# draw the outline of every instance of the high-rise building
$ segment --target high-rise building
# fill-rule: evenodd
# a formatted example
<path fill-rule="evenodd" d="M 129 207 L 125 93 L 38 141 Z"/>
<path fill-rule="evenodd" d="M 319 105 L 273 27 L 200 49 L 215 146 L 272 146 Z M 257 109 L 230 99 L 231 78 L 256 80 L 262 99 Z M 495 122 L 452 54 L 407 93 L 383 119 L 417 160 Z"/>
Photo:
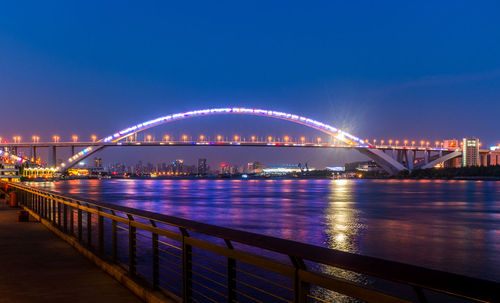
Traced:
<path fill-rule="evenodd" d="M 172 162 L 173 170 L 174 173 L 182 173 L 183 171 L 183 164 L 184 160 L 180 159 L 178 159 Z"/>
<path fill-rule="evenodd" d="M 462 161 L 463 167 L 476 166 L 480 165 L 479 164 L 479 139 L 475 138 L 464 138 L 462 144 L 464 145 L 462 146 L 463 152 Z"/>
<path fill-rule="evenodd" d="M 198 158 L 198 162 L 197 173 L 200 175 L 206 175 L 207 173 L 207 160 L 204 158 L 200 158 L 199 160 Z"/>
<path fill-rule="evenodd" d="M 94 167 L 97 168 L 101 168 L 102 166 L 102 159 L 98 157 L 95 157 L 94 160 Z"/>

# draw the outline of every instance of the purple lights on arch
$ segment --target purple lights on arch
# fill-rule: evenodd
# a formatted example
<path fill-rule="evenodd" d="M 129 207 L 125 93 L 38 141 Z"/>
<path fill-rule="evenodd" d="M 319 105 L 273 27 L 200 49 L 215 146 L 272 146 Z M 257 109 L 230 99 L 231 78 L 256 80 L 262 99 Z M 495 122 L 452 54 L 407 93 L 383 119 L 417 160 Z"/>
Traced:
<path fill-rule="evenodd" d="M 301 124 L 324 132 L 330 135 L 339 137 L 339 139 L 347 143 L 351 142 L 354 144 L 364 144 L 363 140 L 327 124 L 308 118 L 302 116 L 281 112 L 268 110 L 237 107 L 230 108 L 219 108 L 191 111 L 164 116 L 148 121 L 136 125 L 122 130 L 98 141 L 103 143 L 116 142 L 125 137 L 144 130 L 166 123 L 184 119 L 209 115 L 232 114 L 239 114 L 254 115 L 275 118 L 289 121 Z"/>
<path fill-rule="evenodd" d="M 363 145 L 364 141 L 352 135 L 330 125 L 305 117 L 293 114 L 282 112 L 269 110 L 240 107 L 229 107 L 227 108 L 219 108 L 207 109 L 183 112 L 164 116 L 129 127 L 99 140 L 96 142 L 109 143 L 114 143 L 124 138 L 147 129 L 167 123 L 185 119 L 211 115 L 236 114 L 253 115 L 274 118 L 288 121 L 304 125 L 318 130 L 335 137 L 339 140 L 351 145 Z M 84 158 L 94 151 L 95 152 L 100 148 L 87 147 L 79 153 L 68 159 L 68 164 L 62 163 L 58 169 L 66 167 L 70 163 L 73 164 Z"/>

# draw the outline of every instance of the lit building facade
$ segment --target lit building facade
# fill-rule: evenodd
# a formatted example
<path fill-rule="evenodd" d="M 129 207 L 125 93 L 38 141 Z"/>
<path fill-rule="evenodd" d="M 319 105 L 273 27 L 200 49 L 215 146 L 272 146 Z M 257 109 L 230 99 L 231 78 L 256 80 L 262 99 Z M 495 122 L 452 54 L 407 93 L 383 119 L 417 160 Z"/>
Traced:
<path fill-rule="evenodd" d="M 475 138 L 464 138 L 462 144 L 463 151 L 462 162 L 463 167 L 477 166 L 480 164 L 479 155 L 479 150 L 480 144 L 479 139 Z"/>
<path fill-rule="evenodd" d="M 207 160 L 204 158 L 200 158 L 202 159 L 198 159 L 198 166 L 197 171 L 199 175 L 206 175 L 207 173 Z"/>

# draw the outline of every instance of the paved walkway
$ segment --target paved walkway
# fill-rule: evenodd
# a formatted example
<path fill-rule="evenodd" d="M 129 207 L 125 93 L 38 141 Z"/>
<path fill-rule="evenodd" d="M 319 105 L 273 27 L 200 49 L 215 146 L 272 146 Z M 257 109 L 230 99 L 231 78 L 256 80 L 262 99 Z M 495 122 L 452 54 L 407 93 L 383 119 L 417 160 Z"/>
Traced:
<path fill-rule="evenodd" d="M 68 302 L 72 303 L 83 302 L 104 302 L 108 303 L 113 302 L 127 303 L 132 302 L 142 302 L 139 298 L 80 254 L 73 248 L 39 223 L 34 222 L 32 217 L 29 222 L 17 222 L 17 213 L 20 209 L 14 209 L 7 207 L 3 199 L 0 199 L 0 302 L 4 303 L 45 302 Z"/>

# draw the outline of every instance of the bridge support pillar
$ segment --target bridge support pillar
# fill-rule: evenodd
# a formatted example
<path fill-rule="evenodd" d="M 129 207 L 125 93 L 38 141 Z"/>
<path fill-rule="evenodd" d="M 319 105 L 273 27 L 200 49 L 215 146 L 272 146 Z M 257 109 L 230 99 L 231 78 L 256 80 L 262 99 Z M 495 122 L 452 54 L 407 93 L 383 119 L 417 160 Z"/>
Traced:
<path fill-rule="evenodd" d="M 410 173 L 413 170 L 414 166 L 414 152 L 412 151 L 406 150 L 406 155 L 407 167 Z"/>
<path fill-rule="evenodd" d="M 75 147 L 73 144 L 71 147 L 71 152 L 72 156 L 75 155 Z"/>
<path fill-rule="evenodd" d="M 49 151 L 49 165 L 52 167 L 56 167 L 57 165 L 57 155 L 56 146 L 52 146 Z"/>
<path fill-rule="evenodd" d="M 31 150 L 30 154 L 31 156 L 34 160 L 35 162 L 37 158 L 37 150 L 36 146 L 31 146 Z"/>

